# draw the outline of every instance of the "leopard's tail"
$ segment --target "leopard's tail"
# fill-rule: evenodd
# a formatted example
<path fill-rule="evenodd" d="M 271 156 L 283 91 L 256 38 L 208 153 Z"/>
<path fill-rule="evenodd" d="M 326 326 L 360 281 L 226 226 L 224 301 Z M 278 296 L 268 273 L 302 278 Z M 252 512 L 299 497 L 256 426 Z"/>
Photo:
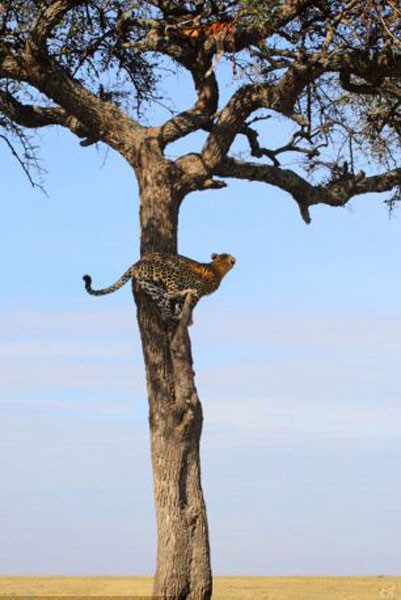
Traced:
<path fill-rule="evenodd" d="M 94 290 L 92 287 L 92 278 L 88 275 L 84 275 L 83 279 L 85 283 L 85 288 L 88 293 L 95 296 L 104 295 L 112 293 L 116 291 L 124 285 L 127 281 L 133 277 L 134 273 L 133 266 L 131 266 L 117 281 L 110 286 L 106 288 L 98 290 Z"/>

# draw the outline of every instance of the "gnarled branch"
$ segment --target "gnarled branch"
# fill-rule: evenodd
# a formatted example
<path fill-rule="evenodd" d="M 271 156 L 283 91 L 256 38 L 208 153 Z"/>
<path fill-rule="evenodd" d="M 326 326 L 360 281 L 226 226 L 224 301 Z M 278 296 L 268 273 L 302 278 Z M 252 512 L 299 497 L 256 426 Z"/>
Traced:
<path fill-rule="evenodd" d="M 36 20 L 33 25 L 31 32 L 31 40 L 40 47 L 42 47 L 46 45 L 47 40 L 56 26 L 61 22 L 66 13 L 74 7 L 85 3 L 87 0 L 55 0 L 53 3 L 40 12 Z"/>
<path fill-rule="evenodd" d="M 66 115 L 78 121 L 68 120 L 63 123 L 79 135 L 77 128 L 79 122 L 90 134 L 90 138 L 95 141 L 99 140 L 103 141 L 122 154 L 132 165 L 134 154 L 134 150 L 142 139 L 142 133 L 147 129 L 130 117 L 113 103 L 102 100 L 86 88 L 55 60 L 42 52 L 38 53 L 27 51 L 25 81 L 35 87 L 48 98 L 65 110 Z"/>
<path fill-rule="evenodd" d="M 66 127 L 80 138 L 84 138 L 80 145 L 88 146 L 91 143 L 95 143 L 97 140 L 89 130 L 81 124 L 78 119 L 69 115 L 63 108 L 57 107 L 46 107 L 35 105 L 29 105 L 19 102 L 12 94 L 5 90 L 0 89 L 0 111 L 12 121 L 23 127 L 30 128 L 39 128 L 51 125 L 60 125 Z"/>
<path fill-rule="evenodd" d="M 204 78 L 195 70 L 192 74 L 194 79 L 198 97 L 196 102 L 192 108 L 182 112 L 163 124 L 159 129 L 160 140 L 163 146 L 173 142 L 199 129 L 210 130 L 213 122 L 214 113 L 217 109 L 218 99 L 218 89 L 216 79 L 213 72 Z"/>
<path fill-rule="evenodd" d="M 349 174 L 342 180 L 325 184 L 313 185 L 292 170 L 273 166 L 241 161 L 228 157 L 215 170 L 215 176 L 243 179 L 271 184 L 289 193 L 297 203 L 302 217 L 306 223 L 310 223 L 309 208 L 314 205 L 323 204 L 334 206 L 344 206 L 352 197 L 369 192 L 383 192 L 388 191 L 401 184 L 401 168 L 391 170 L 381 174 L 367 177 L 363 171 L 354 175 Z"/>
<path fill-rule="evenodd" d="M 212 129 L 203 147 L 202 154 L 204 162 L 213 170 L 226 155 L 235 137 L 240 131 L 249 115 L 257 109 L 266 108 L 276 111 L 300 123 L 305 124 L 294 109 L 295 102 L 307 84 L 318 78 L 325 68 L 317 59 L 301 65 L 295 65 L 285 73 L 276 85 L 264 84 L 252 84 L 241 87 L 232 97 L 221 113 L 217 123 Z"/>

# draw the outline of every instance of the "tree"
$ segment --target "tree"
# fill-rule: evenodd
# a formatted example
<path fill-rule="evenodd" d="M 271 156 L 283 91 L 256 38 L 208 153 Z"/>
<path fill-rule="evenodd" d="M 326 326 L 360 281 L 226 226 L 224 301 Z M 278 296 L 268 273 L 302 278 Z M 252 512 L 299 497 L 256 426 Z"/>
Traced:
<path fill-rule="evenodd" d="M 386 200 L 391 208 L 400 195 L 401 167 L 397 167 L 401 127 L 401 13 L 394 0 L 196 0 L 185 2 L 174 0 L 0 0 L 0 134 L 34 184 L 35 152 L 28 130 L 57 124 L 74 132 L 84 147 L 101 141 L 121 154 L 132 168 L 140 186 L 141 255 L 154 251 L 176 253 L 178 216 L 183 200 L 190 192 L 223 188 L 229 178 L 262 182 L 284 189 L 295 201 L 306 224 L 310 222 L 310 208 L 318 203 L 343 207 L 352 197 L 369 192 L 392 192 Z M 149 398 L 152 457 L 158 530 L 158 558 L 153 592 L 160 597 L 203 600 L 210 598 L 212 589 L 207 522 L 200 477 L 199 447 L 202 425 L 202 410 L 194 382 L 191 349 L 186 318 L 177 325 L 163 320 L 151 300 L 141 292 L 135 295 L 145 362 Z M 143 104 L 159 100 L 158 84 L 165 65 L 190 72 L 196 93 L 195 104 L 160 124 L 144 125 L 142 118 Z M 205 141 L 201 152 L 186 154 L 172 161 L 165 152 L 169 145 L 195 131 L 204 131 Z M 275 114 L 288 123 L 288 142 L 278 148 L 269 148 L 258 139 L 269 134 L 268 121 Z M 219 66 L 224 61 L 231 64 L 235 89 L 223 107 L 219 101 Z M 248 157 L 235 156 L 235 143 L 241 135 L 249 145 Z M 297 169 L 290 169 L 282 163 L 297 156 Z M 369 174 L 360 169 L 370 157 Z"/>

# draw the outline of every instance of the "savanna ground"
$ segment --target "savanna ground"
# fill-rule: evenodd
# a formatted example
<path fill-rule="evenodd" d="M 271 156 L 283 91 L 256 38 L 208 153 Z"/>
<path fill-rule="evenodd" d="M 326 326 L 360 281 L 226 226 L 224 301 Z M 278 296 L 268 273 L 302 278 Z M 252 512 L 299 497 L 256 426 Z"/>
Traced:
<path fill-rule="evenodd" d="M 401 577 L 389 577 L 215 577 L 214 582 L 214 591 L 213 600 L 401 600 Z M 64 596 L 123 597 L 134 600 L 135 596 L 141 598 L 150 598 L 152 582 L 151 578 L 145 577 L 0 577 L 0 599 L 6 597 L 60 597 Z"/>

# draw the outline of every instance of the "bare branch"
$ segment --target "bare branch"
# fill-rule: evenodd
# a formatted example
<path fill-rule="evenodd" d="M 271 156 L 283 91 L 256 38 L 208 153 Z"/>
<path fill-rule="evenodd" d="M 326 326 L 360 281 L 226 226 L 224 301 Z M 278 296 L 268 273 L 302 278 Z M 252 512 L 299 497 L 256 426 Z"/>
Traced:
<path fill-rule="evenodd" d="M 209 130 L 211 125 L 211 117 L 196 108 L 196 104 L 192 108 L 177 115 L 159 127 L 160 135 L 160 139 L 163 146 L 171 143 L 199 129 Z"/>
<path fill-rule="evenodd" d="M 169 56 L 190 71 L 194 70 L 196 66 L 196 62 L 197 58 L 195 50 L 188 39 L 184 38 L 176 39 L 173 34 L 174 29 L 168 29 L 167 25 L 164 21 L 152 20 L 149 23 L 149 30 L 145 38 L 139 41 L 128 41 L 124 42 L 124 46 L 128 47 L 133 46 L 139 53 L 152 52 L 164 54 Z"/>
<path fill-rule="evenodd" d="M 213 72 L 204 78 L 196 72 L 192 72 L 197 90 L 198 96 L 197 100 L 193 107 L 177 115 L 162 125 L 159 129 L 162 144 L 166 145 L 199 129 L 210 130 L 212 125 L 214 114 L 217 108 L 218 98 L 218 89 L 216 79 Z"/>
<path fill-rule="evenodd" d="M 351 81 L 351 74 L 347 72 L 340 72 L 340 83 L 343 89 L 350 92 L 360 94 L 376 94 L 380 92 L 380 86 L 384 80 L 382 78 L 378 81 L 378 85 L 367 84 L 359 83 L 355 83 Z"/>
<path fill-rule="evenodd" d="M 19 102 L 12 94 L 7 91 L 0 89 L 0 111 L 13 121 L 24 127 L 31 128 L 43 127 L 48 125 L 59 124 L 65 117 L 65 110 L 56 107 L 52 108 L 41 107 L 34 105 L 26 105 Z"/>
<path fill-rule="evenodd" d="M 372 193 L 380 193 L 388 191 L 401 184 L 401 168 L 397 168 L 377 175 L 367 177 L 362 171 L 352 176 L 348 176 L 341 181 L 330 183 L 325 186 L 332 196 L 336 199 L 335 203 L 323 202 L 335 206 L 343 205 L 354 196 L 361 194 Z"/>
<path fill-rule="evenodd" d="M 240 26 L 233 34 L 233 38 L 228 41 L 226 49 L 230 52 L 239 52 L 267 38 L 284 27 L 305 11 L 305 9 L 315 4 L 315 0 L 284 0 L 280 5 L 275 15 L 261 23 L 255 25 L 251 25 L 245 28 Z"/>
<path fill-rule="evenodd" d="M 275 186 L 289 193 L 297 203 L 302 217 L 306 223 L 310 223 L 309 207 L 318 204 L 324 204 L 332 206 L 344 206 L 352 197 L 370 192 L 386 192 L 401 184 L 401 168 L 392 170 L 375 176 L 367 177 L 363 171 L 354 175 L 348 174 L 344 178 L 334 182 L 328 182 L 327 184 L 313 185 L 292 170 L 272 166 L 240 161 L 232 158 L 226 158 L 220 166 L 215 169 L 215 174 L 222 177 L 229 177 L 267 183 Z"/>
<path fill-rule="evenodd" d="M 76 117 L 70 115 L 63 109 L 59 107 L 45 107 L 34 105 L 27 105 L 20 103 L 8 93 L 0 90 L 0 111 L 20 126 L 30 128 L 39 128 L 47 126 L 56 125 L 62 126 L 68 129 L 81 139 L 80 144 L 84 148 L 99 142 L 99 137 L 95 136 L 93 132 L 88 130 Z"/>
<path fill-rule="evenodd" d="M 401 77 L 401 52 L 392 52 L 391 48 L 377 53 L 372 53 L 368 51 L 337 52 L 325 60 L 325 71 L 340 73 L 345 82 L 351 75 L 355 75 L 376 86 L 381 83 L 382 79 L 386 77 Z"/>
<path fill-rule="evenodd" d="M 88 145 L 98 140 L 102 140 L 125 156 L 132 164 L 134 150 L 145 128 L 118 108 L 115 104 L 103 100 L 90 91 L 66 69 L 59 64 L 55 58 L 47 54 L 46 41 L 55 27 L 59 24 L 67 12 L 75 6 L 84 4 L 86 0 L 56 0 L 41 12 L 34 23 L 26 44 L 17 61 L 4 43 L 0 47 L 0 76 L 19 80 L 30 84 L 58 105 L 60 109 L 54 108 L 52 114 L 40 107 L 22 108 L 8 99 L 8 110 L 13 109 L 20 119 L 27 121 L 36 119 L 36 123 L 51 124 L 44 121 L 55 119 L 61 124 L 69 128 L 80 137 L 86 137 L 82 145 Z"/>
<path fill-rule="evenodd" d="M 210 129 L 212 118 L 218 107 L 218 88 L 215 75 L 211 67 L 212 63 L 211 58 L 198 51 L 191 42 L 190 38 L 177 34 L 181 30 L 164 22 L 153 20 L 146 38 L 138 42 L 126 42 L 124 46 L 133 46 L 137 51 L 146 52 L 150 51 L 168 55 L 191 73 L 197 94 L 197 100 L 193 107 L 172 118 L 159 128 L 160 141 L 164 146 L 198 129 Z M 172 7 L 170 2 L 154 2 L 164 11 Z"/>
<path fill-rule="evenodd" d="M 309 205 L 318 203 L 319 199 L 318 193 L 314 186 L 301 177 L 293 171 L 275 166 L 265 165 L 257 163 L 246 162 L 227 157 L 218 168 L 215 169 L 215 174 L 222 177 L 229 177 L 267 183 L 280 188 L 290 193 L 299 206 L 303 219 L 309 224 L 310 218 L 308 209 Z"/>
<path fill-rule="evenodd" d="M 67 12 L 74 7 L 85 3 L 88 0 L 55 0 L 52 4 L 44 9 L 39 15 L 33 25 L 31 32 L 31 40 L 41 48 L 45 45 L 48 38 L 51 34 L 53 30 L 61 21 Z"/>
<path fill-rule="evenodd" d="M 336 71 L 342 73 L 343 81 L 348 79 L 347 73 L 354 73 L 377 85 L 380 78 L 392 74 L 401 75 L 401 56 L 389 57 L 385 60 L 382 55 L 378 57 L 369 57 L 368 53 L 354 52 L 342 53 L 325 58 L 319 54 L 315 54 L 308 57 L 300 57 L 299 61 L 289 68 L 275 85 L 255 83 L 241 87 L 231 98 L 220 114 L 217 123 L 213 126 L 202 150 L 202 168 L 213 172 L 226 155 L 237 133 L 244 132 L 244 123 L 251 113 L 261 108 L 267 108 L 278 112 L 294 120 L 304 126 L 309 125 L 295 110 L 296 102 L 308 84 L 318 79 L 323 73 Z M 253 150 L 260 153 L 252 139 Z M 265 154 L 272 158 L 271 152 L 262 152 Z"/>
<path fill-rule="evenodd" d="M 12 121 L 23 127 L 30 128 L 39 128 L 51 125 L 60 125 L 68 128 L 80 138 L 85 138 L 80 145 L 89 145 L 89 141 L 93 143 L 98 140 L 92 138 L 90 132 L 74 117 L 69 116 L 64 109 L 57 107 L 45 107 L 34 105 L 28 105 L 20 103 L 14 96 L 7 91 L 0 89 L 0 111 Z"/>
<path fill-rule="evenodd" d="M 204 162 L 213 170 L 225 156 L 235 137 L 241 130 L 248 116 L 257 109 L 266 108 L 276 111 L 294 120 L 302 125 L 307 125 L 294 110 L 294 106 L 298 97 L 308 83 L 319 77 L 324 69 L 318 60 L 312 60 L 308 63 L 294 66 L 285 73 L 276 85 L 264 84 L 251 84 L 240 88 L 232 97 L 221 113 L 218 122 L 212 129 L 205 143 L 202 152 Z"/>
<path fill-rule="evenodd" d="M 178 322 L 177 327 L 173 335 L 171 349 L 180 355 L 182 350 L 184 339 L 188 334 L 188 328 L 192 323 L 192 306 L 193 296 L 191 292 L 188 292 L 185 297 L 181 318 Z"/>
<path fill-rule="evenodd" d="M 14 157 L 18 162 L 20 166 L 24 172 L 28 180 L 32 187 L 39 187 L 43 191 L 44 191 L 41 185 L 35 182 L 31 175 L 29 168 L 26 163 L 21 157 L 16 149 L 9 139 L 4 135 L 0 133 L 0 139 L 4 141 L 4 142 L 8 147 Z"/>
<path fill-rule="evenodd" d="M 80 136 L 79 123 L 85 130 L 84 135 L 94 141 L 100 140 L 106 143 L 119 152 L 132 163 L 134 150 L 141 139 L 142 134 L 146 129 L 111 102 L 103 101 L 85 87 L 52 58 L 41 53 L 38 55 L 32 54 L 27 57 L 28 69 L 24 79 L 65 110 L 65 114 L 77 120 L 65 120 L 65 125 Z"/>
<path fill-rule="evenodd" d="M 297 145 L 297 141 L 303 138 L 311 142 L 312 140 L 310 135 L 306 135 L 302 130 L 294 132 L 289 142 L 275 149 L 270 149 L 262 147 L 258 141 L 259 133 L 247 123 L 240 129 L 240 133 L 247 137 L 251 151 L 251 155 L 261 159 L 264 155 L 271 160 L 274 166 L 280 166 L 280 163 L 277 157 L 281 154 L 289 152 L 295 152 L 304 154 L 311 158 L 319 154 L 319 148 L 323 146 L 323 143 L 313 147 L 305 147 Z"/>
<path fill-rule="evenodd" d="M 238 132 L 245 135 L 249 143 L 251 151 L 251 155 L 260 158 L 264 156 L 268 157 L 272 161 L 275 166 L 279 166 L 279 162 L 276 157 L 275 152 L 269 149 L 261 147 L 258 140 L 259 134 L 256 130 L 252 128 L 249 124 L 245 123 Z"/>

